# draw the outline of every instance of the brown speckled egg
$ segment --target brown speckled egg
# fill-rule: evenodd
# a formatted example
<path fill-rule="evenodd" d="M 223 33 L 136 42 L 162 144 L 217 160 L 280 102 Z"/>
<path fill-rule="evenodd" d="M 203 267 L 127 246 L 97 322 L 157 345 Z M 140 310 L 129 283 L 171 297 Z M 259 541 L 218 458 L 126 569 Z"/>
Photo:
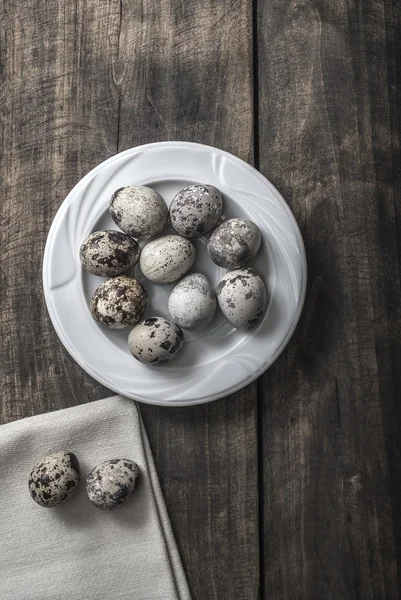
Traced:
<path fill-rule="evenodd" d="M 170 235 L 161 237 L 148 243 L 143 249 L 140 258 L 140 265 L 143 275 L 148 279 L 154 283 L 161 284 L 171 283 L 176 281 L 186 273 L 194 263 L 196 255 L 196 250 L 192 242 L 178 235 Z"/>
<path fill-rule="evenodd" d="M 171 202 L 169 213 L 171 225 L 177 233 L 185 237 L 201 237 L 213 229 L 221 217 L 223 209 L 223 199 L 219 190 L 211 185 L 191 185 L 178 193 Z"/>
<path fill-rule="evenodd" d="M 210 256 L 214 263 L 224 268 L 230 269 L 234 269 L 242 267 L 249 263 L 256 256 L 261 244 L 261 234 L 257 225 L 251 221 L 239 218 L 233 218 L 224 222 L 214 230 L 208 242 L 208 248 Z"/>
<path fill-rule="evenodd" d="M 123 276 L 118 276 L 103 283 L 98 287 L 94 293 L 90 303 L 90 311 L 93 317 L 99 324 L 112 329 L 120 329 L 138 323 L 143 316 L 147 306 L 148 300 L 148 296 L 146 291 L 139 281 L 134 278 Z"/>
<path fill-rule="evenodd" d="M 65 451 L 60 451 L 49 455 L 35 465 L 31 472 L 28 483 L 30 495 L 36 503 L 43 507 L 53 507 L 63 503 L 76 491 L 79 481 L 79 461 L 73 453 Z"/>
<path fill-rule="evenodd" d="M 122 232 L 107 230 L 92 232 L 82 244 L 80 250 L 80 259 L 83 266 L 86 270 L 92 274 L 104 277 L 113 277 L 125 273 L 128 269 L 136 264 L 139 258 L 140 253 L 140 249 L 137 242 Z"/>
<path fill-rule="evenodd" d="M 120 506 L 130 499 L 136 490 L 137 481 L 140 473 L 138 465 L 133 461 L 126 459 L 113 459 L 105 462 L 94 468 L 87 477 L 86 488 L 89 499 L 92 504 L 98 508 L 103 509 L 111 509 Z"/>
<path fill-rule="evenodd" d="M 152 189 L 145 186 L 129 186 L 118 189 L 112 196 L 109 207 L 110 213 L 113 219 L 120 229 L 130 236 L 139 239 L 148 239 L 160 234 L 167 222 L 168 216 L 168 208 L 162 196 Z"/>
<path fill-rule="evenodd" d="M 217 297 L 220 308 L 226 318 L 234 327 L 244 330 L 249 330 L 257 325 L 265 311 L 267 298 L 266 288 L 260 276 L 251 269 L 239 269 L 227 273 L 222 279 L 218 285 L 217 290 Z"/>
<path fill-rule="evenodd" d="M 130 333 L 128 339 L 129 348 L 134 357 L 139 361 L 146 364 L 156 364 L 162 361 L 169 361 L 175 357 L 183 345 L 183 333 L 179 326 L 162 317 L 151 317 L 144 320 L 133 328 Z"/>

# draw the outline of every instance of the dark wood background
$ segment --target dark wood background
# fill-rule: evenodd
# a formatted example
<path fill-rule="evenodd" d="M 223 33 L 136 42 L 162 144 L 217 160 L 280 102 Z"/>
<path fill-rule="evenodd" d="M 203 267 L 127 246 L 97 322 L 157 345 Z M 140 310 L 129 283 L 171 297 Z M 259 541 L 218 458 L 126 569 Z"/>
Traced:
<path fill-rule="evenodd" d="M 258 382 L 229 398 L 201 407 L 182 409 L 142 408 L 169 512 L 195 600 L 356 600 L 401 599 L 401 453 L 400 186 L 400 130 L 401 104 L 400 3 L 393 0 L 82 0 L 0 0 L 0 166 L 1 422 L 94 400 L 109 395 L 68 357 L 55 335 L 45 309 L 41 283 L 41 263 L 46 236 L 55 213 L 68 192 L 83 175 L 110 155 L 138 144 L 169 139 L 197 141 L 222 148 L 255 165 L 280 189 L 292 208 L 304 235 L 309 267 L 309 281 L 304 314 L 290 345 L 273 367 Z"/>

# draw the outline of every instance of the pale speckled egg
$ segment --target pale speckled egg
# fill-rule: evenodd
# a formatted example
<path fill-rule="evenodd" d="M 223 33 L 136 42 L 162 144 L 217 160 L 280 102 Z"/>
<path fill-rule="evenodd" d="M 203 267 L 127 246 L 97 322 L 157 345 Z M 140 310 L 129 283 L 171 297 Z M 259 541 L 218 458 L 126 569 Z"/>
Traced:
<path fill-rule="evenodd" d="M 103 509 L 111 509 L 120 506 L 129 500 L 135 492 L 140 471 L 138 466 L 134 461 L 126 459 L 113 459 L 105 462 L 94 468 L 88 476 L 86 483 L 86 488 L 87 494 L 91 503 L 98 508 Z"/>
<path fill-rule="evenodd" d="M 179 326 L 162 317 L 149 317 L 134 327 L 131 331 L 128 338 L 128 346 L 133 356 L 142 363 L 154 365 L 162 361 L 169 361 L 175 357 L 183 345 L 183 333 Z"/>
<path fill-rule="evenodd" d="M 252 329 L 260 320 L 266 309 L 267 294 L 265 285 L 260 276 L 251 269 L 239 269 L 227 273 L 222 279 L 218 285 L 217 290 L 217 297 L 219 306 L 227 320 L 235 327 L 239 329 L 248 330 Z"/>
<path fill-rule="evenodd" d="M 222 215 L 223 207 L 223 198 L 219 190 L 211 185 L 191 185 L 178 193 L 171 202 L 169 210 L 170 221 L 172 226 L 177 233 L 186 237 L 200 237 L 211 231 L 216 225 Z"/>
<path fill-rule="evenodd" d="M 50 454 L 44 458 L 34 466 L 29 477 L 28 483 L 30 495 L 36 503 L 43 507 L 52 507 L 57 506 L 65 502 L 76 491 L 79 481 L 80 476 L 79 471 L 79 463 L 77 457 L 71 452 L 63 451 Z"/>
<path fill-rule="evenodd" d="M 90 302 L 90 311 L 93 317 L 99 324 L 112 329 L 121 329 L 125 327 L 134 325 L 140 321 L 144 314 L 148 303 L 148 296 L 146 291 L 140 282 L 133 278 L 125 276 L 118 276 L 103 283 L 98 287 L 94 293 Z"/>
<path fill-rule="evenodd" d="M 173 321 L 183 329 L 194 330 L 202 329 L 212 322 L 216 312 L 217 304 L 216 297 L 213 289 L 206 277 L 198 272 L 187 276 L 177 283 L 169 296 L 168 307 L 169 312 Z"/>
<path fill-rule="evenodd" d="M 261 244 L 261 234 L 257 225 L 251 221 L 240 218 L 233 218 L 224 222 L 215 229 L 209 239 L 208 244 L 208 248 L 210 256 L 214 263 L 224 268 L 230 269 L 234 269 L 242 267 L 249 263 L 256 256 Z"/>
<path fill-rule="evenodd" d="M 152 189 L 145 186 L 128 186 L 119 189 L 114 193 L 110 201 L 109 208 L 111 216 L 120 229 L 130 236 L 139 239 L 148 239 L 160 234 L 167 222 L 168 216 L 168 208 L 162 196 Z"/>
<path fill-rule="evenodd" d="M 113 277 L 124 273 L 138 262 L 140 253 L 140 249 L 137 242 L 122 232 L 107 230 L 92 232 L 82 244 L 80 250 L 80 259 L 83 266 L 87 271 L 94 275 L 105 277 Z"/>
<path fill-rule="evenodd" d="M 149 242 L 142 250 L 140 258 L 140 267 L 144 276 L 154 283 L 159 284 L 171 283 L 181 278 L 191 267 L 195 261 L 196 253 L 195 247 L 189 240 L 177 235 L 168 235 Z"/>

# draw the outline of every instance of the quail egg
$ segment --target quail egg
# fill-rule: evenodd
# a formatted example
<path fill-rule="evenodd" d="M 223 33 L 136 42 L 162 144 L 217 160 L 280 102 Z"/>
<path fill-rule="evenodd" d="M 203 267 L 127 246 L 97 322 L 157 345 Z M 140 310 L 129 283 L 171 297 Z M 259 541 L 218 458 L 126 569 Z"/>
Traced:
<path fill-rule="evenodd" d="M 87 271 L 94 275 L 105 277 L 113 277 L 122 274 L 137 263 L 140 253 L 140 249 L 137 242 L 122 232 L 105 230 L 91 233 L 82 244 L 80 250 L 80 259 L 83 266 Z"/>
<path fill-rule="evenodd" d="M 94 293 L 90 302 L 90 311 L 93 317 L 98 323 L 111 329 L 120 329 L 138 323 L 143 316 L 147 306 L 148 300 L 148 296 L 146 291 L 140 282 L 133 278 L 125 276 L 118 276 L 103 283 L 98 287 Z"/>
<path fill-rule="evenodd" d="M 154 283 L 160 284 L 171 283 L 182 277 L 191 267 L 195 261 L 196 251 L 194 246 L 189 240 L 177 235 L 167 235 L 159 238 L 150 242 L 143 248 L 140 258 L 140 267 L 144 276 Z"/>
<path fill-rule="evenodd" d="M 76 491 L 79 481 L 79 461 L 73 453 L 65 451 L 60 451 L 50 454 L 44 458 L 34 466 L 29 477 L 29 491 L 31 496 L 36 503 L 43 507 L 53 507 L 63 503 Z"/>
<path fill-rule="evenodd" d="M 206 277 L 198 272 L 185 277 L 176 284 L 170 295 L 168 303 L 168 309 L 174 323 L 185 329 L 192 330 L 197 330 L 206 327 L 213 319 L 215 315 L 217 304 L 216 297 L 213 289 Z"/>
<path fill-rule="evenodd" d="M 218 285 L 217 290 L 217 297 L 220 308 L 228 321 L 235 327 L 239 329 L 248 330 L 252 329 L 259 321 L 265 311 L 267 294 L 265 285 L 259 275 L 250 269 L 239 269 L 227 273 L 222 279 Z"/>
<path fill-rule="evenodd" d="M 168 217 L 168 208 L 162 196 L 152 189 L 145 186 L 128 186 L 119 189 L 114 193 L 110 201 L 109 209 L 112 217 L 115 222 L 122 231 L 131 236 L 138 239 L 149 239 L 159 234 L 166 225 Z"/>
<path fill-rule="evenodd" d="M 210 231 L 215 227 L 221 216 L 223 209 L 223 199 L 219 190 L 211 185 L 191 185 L 178 193 L 174 198 L 171 203 L 169 211 L 171 225 L 177 233 L 186 237 L 201 237 Z"/>
<path fill-rule="evenodd" d="M 251 221 L 239 218 L 233 218 L 223 222 L 214 230 L 208 242 L 208 248 L 212 261 L 222 267 L 229 269 L 234 269 L 242 267 L 249 263 L 256 256 L 261 244 L 261 234 L 257 225 Z"/>
<path fill-rule="evenodd" d="M 154 365 L 162 361 L 168 361 L 174 358 L 181 348 L 183 344 L 183 333 L 179 326 L 162 317 L 151 317 L 144 320 L 134 327 L 131 331 L 128 338 L 128 346 L 133 356 L 142 363 Z"/>
<path fill-rule="evenodd" d="M 126 459 L 113 459 L 105 462 L 94 468 L 88 476 L 86 483 L 86 488 L 89 499 L 92 504 L 98 508 L 103 509 L 112 509 L 123 504 L 132 497 L 135 492 L 140 471 L 138 465 L 133 461 Z"/>

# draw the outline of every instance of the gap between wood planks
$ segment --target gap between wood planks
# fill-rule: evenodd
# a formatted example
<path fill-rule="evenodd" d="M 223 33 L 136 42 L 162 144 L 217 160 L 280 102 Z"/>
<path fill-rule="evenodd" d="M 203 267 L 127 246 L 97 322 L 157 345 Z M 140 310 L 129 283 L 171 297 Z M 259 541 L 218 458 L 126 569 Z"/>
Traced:
<path fill-rule="evenodd" d="M 264 498 L 264 464 L 263 421 L 263 403 L 264 399 L 263 380 L 263 374 L 257 379 L 257 429 L 258 457 L 258 520 L 259 542 L 259 599 L 264 600 L 265 596 L 264 557 L 264 511 L 265 507 Z M 254 155 L 254 165 L 257 170 L 260 170 L 260 149 L 259 126 L 259 80 L 258 15 L 258 0 L 252 0 L 252 43 L 253 65 L 253 133 Z"/>

